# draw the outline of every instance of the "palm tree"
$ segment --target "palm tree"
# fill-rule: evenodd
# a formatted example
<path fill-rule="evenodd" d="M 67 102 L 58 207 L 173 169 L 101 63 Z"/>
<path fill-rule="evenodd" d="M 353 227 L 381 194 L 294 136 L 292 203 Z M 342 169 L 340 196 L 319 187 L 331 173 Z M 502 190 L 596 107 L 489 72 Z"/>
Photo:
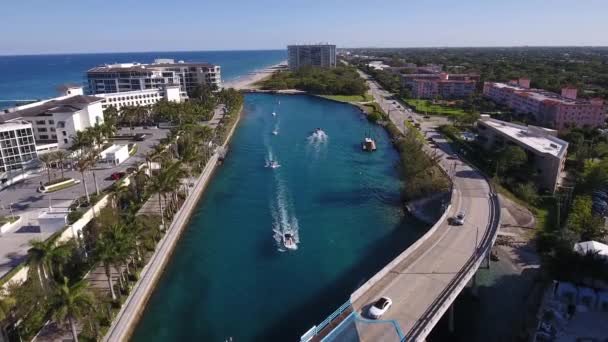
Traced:
<path fill-rule="evenodd" d="M 74 341 L 78 342 L 78 335 L 76 329 L 76 321 L 81 319 L 88 313 L 93 310 L 95 301 L 93 295 L 87 288 L 87 283 L 83 281 L 78 282 L 70 286 L 67 277 L 64 277 L 63 285 L 58 286 L 52 298 L 51 303 L 52 316 L 54 321 L 60 324 L 65 323 L 66 319 L 69 323 Z"/>
<path fill-rule="evenodd" d="M 58 150 L 54 152 L 53 153 L 57 162 L 58 162 L 61 169 L 61 174 L 62 180 L 64 177 L 64 165 L 66 160 L 70 157 L 70 153 L 68 151 L 64 150 Z"/>
<path fill-rule="evenodd" d="M 102 236 L 102 239 L 99 239 L 95 245 L 95 253 L 98 260 L 103 264 L 107 279 L 111 295 L 112 300 L 115 301 L 117 299 L 112 279 L 111 269 L 112 265 L 116 262 L 117 254 L 114 246 L 111 240 L 105 239 Z"/>
<path fill-rule="evenodd" d="M 39 280 L 40 288 L 45 292 L 47 289 L 46 285 L 49 279 L 52 256 L 52 252 L 55 243 L 55 239 L 49 239 L 45 241 L 35 240 L 30 241 L 31 248 L 28 250 L 29 276 L 30 278 Z"/>
<path fill-rule="evenodd" d="M 4 290 L 0 289 L 0 322 L 1 322 L 9 316 L 11 310 L 14 306 L 16 303 L 15 299 L 10 296 L 11 295 L 6 294 Z M 0 333 L 1 335 L 1 330 Z"/>
<path fill-rule="evenodd" d="M 91 148 L 93 144 L 93 140 L 89 132 L 85 131 L 78 131 L 75 133 L 77 134 L 72 137 L 72 143 L 71 150 L 76 151 L 80 150 L 80 154 L 84 154 L 83 150 L 87 150 Z"/>
<path fill-rule="evenodd" d="M 162 198 L 166 193 L 173 192 L 179 185 L 180 180 L 184 175 L 180 162 L 176 162 L 161 169 L 158 175 L 152 178 L 149 186 L 152 193 L 158 193 L 159 206 L 161 218 L 161 226 L 165 229 L 164 210 Z"/>
<path fill-rule="evenodd" d="M 90 204 L 90 198 L 88 190 L 86 183 L 85 172 L 89 170 L 92 166 L 93 164 L 93 160 L 89 154 L 81 154 L 75 165 L 76 171 L 80 172 L 85 193 L 87 200 Z"/>
<path fill-rule="evenodd" d="M 50 152 L 48 153 L 42 154 L 38 156 L 38 159 L 45 165 L 47 172 L 48 177 L 48 181 L 49 185 L 51 183 L 51 179 L 50 168 L 52 163 L 56 161 L 56 157 L 54 153 Z"/>

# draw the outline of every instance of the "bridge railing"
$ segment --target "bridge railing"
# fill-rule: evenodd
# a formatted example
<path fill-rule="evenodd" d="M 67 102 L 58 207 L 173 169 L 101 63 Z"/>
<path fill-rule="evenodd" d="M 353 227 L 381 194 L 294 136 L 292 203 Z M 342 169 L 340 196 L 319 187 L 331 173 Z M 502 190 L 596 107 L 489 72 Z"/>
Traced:
<path fill-rule="evenodd" d="M 329 324 L 352 306 L 350 298 L 336 310 L 331 314 L 322 322 L 320 324 L 313 327 L 303 335 L 301 337 L 300 342 L 305 342 L 309 341 L 320 332 L 329 325 Z"/>
<path fill-rule="evenodd" d="M 499 199 L 491 182 L 487 180 L 490 187 L 490 209 L 488 228 L 484 233 L 479 246 L 448 285 L 430 306 L 427 310 L 410 330 L 403 341 L 414 341 L 423 340 L 430 332 L 464 287 L 473 276 L 477 270 L 487 253 L 489 253 L 495 241 L 497 235 L 500 218 L 500 206 Z"/>

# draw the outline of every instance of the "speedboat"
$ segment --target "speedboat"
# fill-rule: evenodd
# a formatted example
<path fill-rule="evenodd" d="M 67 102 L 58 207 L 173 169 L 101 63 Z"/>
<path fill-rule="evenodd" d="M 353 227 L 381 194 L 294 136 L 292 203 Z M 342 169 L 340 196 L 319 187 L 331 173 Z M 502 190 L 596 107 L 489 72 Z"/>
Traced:
<path fill-rule="evenodd" d="M 273 130 L 272 133 L 274 135 L 278 135 L 278 130 Z"/>
<path fill-rule="evenodd" d="M 292 233 L 288 232 L 287 232 L 282 235 L 282 240 L 284 247 L 290 250 L 294 250 L 297 249 L 297 245 L 294 237 Z"/>
<path fill-rule="evenodd" d="M 266 162 L 266 167 L 269 168 L 276 169 L 274 168 L 279 168 L 280 166 L 280 165 L 277 161 L 273 160 Z"/>
<path fill-rule="evenodd" d="M 276 112 L 272 112 L 272 115 L 275 116 L 276 116 Z"/>

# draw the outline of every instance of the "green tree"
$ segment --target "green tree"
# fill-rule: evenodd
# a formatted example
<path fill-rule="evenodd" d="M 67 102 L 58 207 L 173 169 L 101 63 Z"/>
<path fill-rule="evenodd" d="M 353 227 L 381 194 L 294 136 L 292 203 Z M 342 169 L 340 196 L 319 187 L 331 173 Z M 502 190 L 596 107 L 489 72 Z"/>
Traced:
<path fill-rule="evenodd" d="M 593 204 L 591 196 L 582 195 L 575 197 L 568 218 L 567 227 L 581 236 L 581 241 L 600 240 L 604 238 L 608 232 L 604 226 L 604 223 L 602 218 L 593 214 L 592 206 Z"/>
<path fill-rule="evenodd" d="M 69 159 L 70 155 L 69 151 L 63 150 L 58 150 L 53 152 L 54 156 L 60 167 L 61 171 L 61 176 L 63 180 L 64 177 L 65 162 Z"/>
<path fill-rule="evenodd" d="M 78 334 L 76 328 L 76 322 L 86 316 L 89 312 L 94 310 L 95 301 L 93 295 L 87 288 L 87 283 L 83 281 L 78 282 L 70 286 L 67 277 L 64 277 L 63 284 L 58 286 L 51 300 L 51 308 L 53 320 L 59 324 L 63 324 L 67 321 L 69 323 L 74 341 L 78 342 Z"/>
<path fill-rule="evenodd" d="M 521 147 L 517 146 L 511 146 L 509 145 L 502 150 L 499 154 L 497 169 L 497 171 L 512 171 L 524 165 L 527 161 L 527 156 L 525 152 Z"/>
<path fill-rule="evenodd" d="M 4 289 L 0 288 L 0 323 L 8 317 L 11 310 L 15 305 L 16 303 L 15 299 L 8 293 Z"/>
<path fill-rule="evenodd" d="M 50 170 L 52 163 L 56 162 L 57 160 L 56 156 L 53 152 L 49 152 L 44 154 L 39 154 L 38 159 L 44 164 L 47 171 L 48 181 L 48 183 L 51 183 L 51 175 Z"/>
<path fill-rule="evenodd" d="M 80 154 L 79 158 L 75 164 L 75 169 L 81 174 L 82 182 L 85 193 L 86 198 L 88 203 L 90 204 L 90 196 L 89 194 L 85 176 L 86 173 L 94 164 L 95 159 L 93 158 L 91 154 Z"/>

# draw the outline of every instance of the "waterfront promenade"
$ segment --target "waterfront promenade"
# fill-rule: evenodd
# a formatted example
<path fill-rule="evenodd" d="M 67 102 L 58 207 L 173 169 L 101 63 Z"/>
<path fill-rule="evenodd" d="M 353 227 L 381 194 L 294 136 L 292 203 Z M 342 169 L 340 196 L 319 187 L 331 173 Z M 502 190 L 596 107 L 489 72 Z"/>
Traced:
<path fill-rule="evenodd" d="M 493 241 L 498 225 L 499 215 L 496 210 L 498 203 L 486 178 L 477 170 L 455 157 L 448 143 L 436 130 L 437 124 L 431 121 L 426 121 L 419 115 L 396 105 L 388 93 L 366 75 L 361 73 L 367 80 L 371 92 L 375 99 L 389 115 L 391 120 L 401 131 L 405 130 L 404 121 L 411 117 L 421 124 L 421 132 L 427 137 L 432 137 L 439 148 L 433 149 L 428 145 L 424 148 L 430 153 L 435 153 L 441 157 L 440 164 L 452 178 L 453 184 L 452 202 L 446 214 L 416 243 L 352 294 L 350 299 L 354 310 L 360 317 L 366 317 L 369 306 L 381 296 L 389 296 L 393 301 L 393 307 L 382 317 L 382 321 L 391 321 L 398 325 L 407 341 L 423 341 L 438 321 L 473 275 Z M 356 320 L 347 320 L 340 328 L 335 330 L 332 340 L 336 341 L 347 340 L 355 335 L 359 341 L 378 341 L 391 340 L 389 336 L 395 339 L 395 329 L 387 329 L 386 324 L 357 324 Z M 466 213 L 466 223 L 462 226 L 452 226 L 448 224 L 449 218 L 461 212 Z"/>

